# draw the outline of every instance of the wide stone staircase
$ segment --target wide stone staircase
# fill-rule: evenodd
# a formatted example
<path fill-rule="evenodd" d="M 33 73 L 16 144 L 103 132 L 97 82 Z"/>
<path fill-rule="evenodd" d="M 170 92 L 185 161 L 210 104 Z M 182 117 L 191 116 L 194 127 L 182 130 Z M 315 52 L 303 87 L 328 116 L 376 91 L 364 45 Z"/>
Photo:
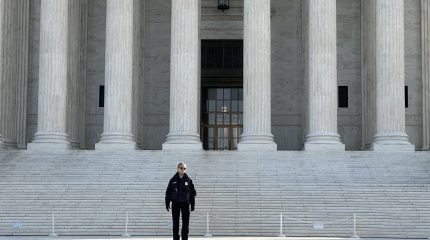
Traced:
<path fill-rule="evenodd" d="M 187 152 L 135 151 L 125 152 L 91 151 L 37 152 L 23 150 L 0 152 L 0 235 L 48 235 L 52 230 L 52 212 L 55 212 L 55 233 L 59 235 L 120 235 L 124 233 L 126 213 L 128 212 L 128 233 L 132 235 L 171 235 L 171 213 L 164 208 L 164 193 L 169 179 L 175 173 L 177 161 L 185 161 L 188 167 L 187 172 L 193 180 L 197 191 L 196 210 L 191 213 L 190 235 L 204 235 L 207 231 L 207 218 L 209 218 L 209 233 L 215 236 L 276 236 L 280 234 L 280 214 L 283 213 L 283 234 L 287 236 L 321 236 L 348 237 L 353 234 L 354 213 L 356 222 L 356 234 L 361 237 L 430 238 L 430 152 L 396 153 L 352 152 L 338 153 L 274 152 L 270 153 L 216 152 Z"/>

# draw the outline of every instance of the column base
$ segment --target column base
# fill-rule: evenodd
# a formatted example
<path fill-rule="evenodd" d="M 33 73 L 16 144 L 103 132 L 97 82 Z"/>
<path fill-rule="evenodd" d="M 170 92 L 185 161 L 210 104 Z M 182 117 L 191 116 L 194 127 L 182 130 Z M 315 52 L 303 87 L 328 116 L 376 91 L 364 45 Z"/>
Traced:
<path fill-rule="evenodd" d="M 369 147 L 369 150 L 374 151 L 388 151 L 407 152 L 411 152 L 415 151 L 415 146 L 409 142 L 409 139 L 407 135 L 402 133 L 397 133 L 393 134 L 383 134 L 375 135 L 372 142 Z"/>
<path fill-rule="evenodd" d="M 2 135 L 0 135 L 0 152 L 2 150 L 6 150 L 7 149 L 6 146 L 3 145 L 2 139 Z"/>
<path fill-rule="evenodd" d="M 27 145 L 27 149 L 30 150 L 48 150 L 46 151 L 55 150 L 68 150 L 72 149 L 72 147 L 69 141 L 68 135 L 64 133 L 57 132 L 49 133 L 41 133 L 37 132 L 34 137 L 33 141 Z"/>
<path fill-rule="evenodd" d="M 188 133 L 177 133 L 171 134 L 169 133 L 166 138 L 166 142 L 162 144 L 162 150 L 203 150 L 203 147 L 198 134 Z"/>
<path fill-rule="evenodd" d="M 306 151 L 345 151 L 345 145 L 342 143 L 341 142 L 337 143 L 321 143 L 305 142 L 303 150 Z"/>
<path fill-rule="evenodd" d="M 4 138 L 3 139 L 1 135 L 0 136 L 0 149 L 17 149 L 17 145 L 16 141 L 14 141 Z"/>
<path fill-rule="evenodd" d="M 110 150 L 136 150 L 137 148 L 133 135 L 129 133 L 102 133 L 101 138 L 99 142 L 95 144 L 95 150 L 103 150 L 101 151 Z"/>
<path fill-rule="evenodd" d="M 274 142 L 272 134 L 242 134 L 240 138 L 240 140 L 238 144 L 238 151 L 277 151 L 277 144 Z"/>
<path fill-rule="evenodd" d="M 315 134 L 310 134 L 306 137 L 306 141 L 304 145 L 304 151 L 345 151 L 345 146 L 340 140 L 340 136 L 336 133 L 317 133 Z"/>

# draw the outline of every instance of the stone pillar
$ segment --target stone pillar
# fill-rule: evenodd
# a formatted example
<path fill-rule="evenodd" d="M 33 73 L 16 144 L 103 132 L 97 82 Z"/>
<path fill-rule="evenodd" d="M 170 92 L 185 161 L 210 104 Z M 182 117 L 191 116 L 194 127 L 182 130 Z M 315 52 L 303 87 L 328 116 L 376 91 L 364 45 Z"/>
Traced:
<path fill-rule="evenodd" d="M 199 28 L 200 0 L 182 0 L 180 1 L 172 1 L 171 32 L 171 51 L 170 74 L 170 115 L 169 132 L 167 136 L 166 141 L 162 146 L 163 150 L 179 149 L 180 150 L 202 150 L 202 145 L 198 131 L 198 109 L 200 105 L 199 92 L 199 83 L 200 79 L 199 72 L 200 64 L 199 49 L 200 43 Z"/>
<path fill-rule="evenodd" d="M 27 90 L 28 68 L 28 59 L 29 37 L 29 28 L 30 4 L 30 0 L 14 0 L 18 7 L 17 12 L 18 21 L 17 26 L 18 30 L 17 43 L 19 47 L 18 48 L 17 57 L 18 55 L 17 70 L 17 120 L 16 124 L 17 132 L 17 138 L 16 140 L 18 148 L 27 148 L 27 136 L 26 132 L 27 124 Z"/>
<path fill-rule="evenodd" d="M 410 143 L 405 128 L 404 77 L 404 4 L 403 0 L 365 0 L 364 4 L 365 22 L 364 20 L 365 34 L 364 40 L 365 48 L 364 57 L 365 91 L 367 91 L 366 108 L 367 112 L 365 122 L 369 132 L 367 141 L 368 141 L 367 147 L 372 150 L 379 151 L 413 151 L 415 147 Z"/>
<path fill-rule="evenodd" d="M 422 51 L 422 95 L 423 117 L 423 150 L 430 150 L 430 0 L 421 0 L 421 21 Z"/>
<path fill-rule="evenodd" d="M 108 150 L 114 148 L 127 149 L 131 150 L 136 149 L 136 145 L 132 131 L 133 119 L 133 103 L 133 73 L 133 18 L 134 0 L 107 0 L 106 30 L 105 83 L 104 127 L 100 142 L 96 144 L 95 148 Z"/>
<path fill-rule="evenodd" d="M 69 2 L 69 23 L 68 52 L 68 95 L 67 102 L 68 106 L 67 127 L 67 132 L 69 136 L 71 144 L 73 148 L 79 148 L 84 146 L 84 142 L 82 142 L 84 138 L 85 120 L 84 116 L 85 114 L 85 88 L 86 82 L 85 65 L 82 63 L 85 63 L 86 31 L 87 20 L 86 13 L 86 9 L 88 4 L 88 0 L 74 0 Z"/>
<path fill-rule="evenodd" d="M 5 65 L 7 61 L 3 61 L 4 51 L 3 45 L 5 41 L 4 42 L 4 38 L 7 36 L 4 32 L 4 25 L 6 24 L 5 19 L 6 21 L 6 6 L 5 1 L 1 0 L 0 3 L 0 62 L 0 117 L 0 150 L 6 148 L 6 147 L 3 143 L 3 137 L 2 135 L 4 131 L 5 120 L 6 114 L 6 104 L 5 104 L 8 98 L 8 92 L 6 88 L 6 84 L 7 84 L 6 80 L 3 75 L 3 71 L 8 68 Z"/>
<path fill-rule="evenodd" d="M 39 64 L 39 83 L 38 106 L 38 122 L 37 131 L 34 137 L 33 142 L 28 145 L 28 148 L 53 149 L 57 148 L 62 149 L 67 149 L 71 147 L 68 136 L 66 132 L 67 100 L 67 71 L 68 15 L 68 0 L 41 0 L 41 6 Z"/>
<path fill-rule="evenodd" d="M 16 148 L 20 142 L 19 147 L 25 146 L 25 124 L 25 118 L 27 70 L 28 38 L 28 34 L 29 0 L 1 0 L 0 3 L 0 148 Z"/>
<path fill-rule="evenodd" d="M 337 132 L 337 67 L 336 22 L 336 0 L 306 0 L 305 19 L 305 80 L 306 92 L 305 97 L 307 105 L 305 114 L 306 116 L 306 141 L 304 145 L 304 150 L 345 150 L 345 146 L 341 143 L 339 134 Z"/>
<path fill-rule="evenodd" d="M 261 150 L 276 151 L 277 146 L 273 139 L 271 132 L 271 29 L 270 24 L 271 20 L 270 11 L 270 0 L 244 0 L 244 7 L 244 79 L 243 83 L 244 103 L 243 130 L 238 146 L 239 151 Z"/>

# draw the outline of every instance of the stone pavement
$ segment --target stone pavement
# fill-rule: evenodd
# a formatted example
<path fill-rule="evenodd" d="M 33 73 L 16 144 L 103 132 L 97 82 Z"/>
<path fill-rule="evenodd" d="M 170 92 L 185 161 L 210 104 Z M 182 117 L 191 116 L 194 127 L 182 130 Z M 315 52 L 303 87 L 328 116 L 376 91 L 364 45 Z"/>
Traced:
<path fill-rule="evenodd" d="M 165 236 L 161 237 L 160 236 L 154 237 L 130 237 L 104 236 L 97 237 L 91 236 L 80 236 L 76 237 L 72 236 L 62 237 L 55 237 L 55 238 L 40 236 L 1 236 L 0 240 L 47 240 L 56 239 L 79 240 L 98 240 L 117 239 L 140 240 L 163 240 L 172 239 L 172 237 Z M 191 240 L 207 240 L 211 239 L 216 240 L 332 240 L 353 239 L 355 238 L 324 237 L 248 237 L 232 237 L 228 236 L 218 237 L 208 237 L 192 236 L 188 238 Z M 368 240 L 402 240 L 402 238 L 361 238 Z M 412 240 L 414 239 L 408 238 L 408 240 Z"/>

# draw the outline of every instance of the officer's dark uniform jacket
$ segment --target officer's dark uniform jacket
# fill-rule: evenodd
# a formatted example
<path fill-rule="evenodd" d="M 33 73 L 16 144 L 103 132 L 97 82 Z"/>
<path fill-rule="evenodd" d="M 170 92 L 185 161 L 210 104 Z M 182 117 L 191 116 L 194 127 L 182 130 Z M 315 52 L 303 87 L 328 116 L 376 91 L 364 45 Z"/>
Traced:
<path fill-rule="evenodd" d="M 165 195 L 165 203 L 167 208 L 170 204 L 170 201 L 175 202 L 186 202 L 190 204 L 191 204 L 191 208 L 194 209 L 196 192 L 192 180 L 188 177 L 186 173 L 184 173 L 182 178 L 179 177 L 179 173 L 177 173 L 170 179 Z"/>

